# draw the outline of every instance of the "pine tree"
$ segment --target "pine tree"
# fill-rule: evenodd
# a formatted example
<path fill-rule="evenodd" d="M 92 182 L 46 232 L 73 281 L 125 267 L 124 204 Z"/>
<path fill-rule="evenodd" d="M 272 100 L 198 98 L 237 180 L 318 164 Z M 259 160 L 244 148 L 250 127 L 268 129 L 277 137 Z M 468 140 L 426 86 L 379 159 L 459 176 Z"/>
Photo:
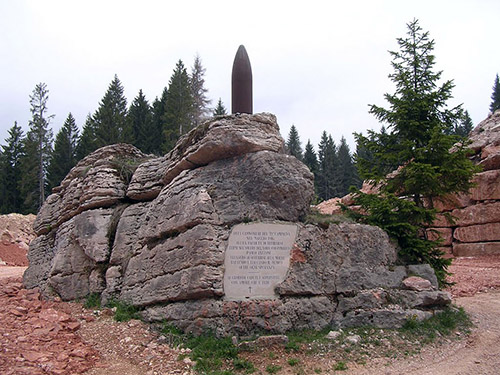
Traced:
<path fill-rule="evenodd" d="M 286 144 L 286 148 L 289 154 L 295 157 L 300 160 L 302 160 L 303 155 L 302 154 L 303 150 L 302 152 L 301 144 L 298 132 L 295 126 L 292 123 Z"/>
<path fill-rule="evenodd" d="M 52 150 L 52 130 L 48 128 L 50 121 L 55 115 L 47 115 L 48 90 L 45 83 L 41 83 L 36 85 L 30 98 L 32 118 L 30 121 L 30 126 L 26 136 L 23 142 L 23 156 L 20 162 L 21 163 L 22 177 L 20 183 L 20 189 L 24 200 L 23 205 L 23 211 L 33 213 L 37 212 L 45 200 L 47 193 L 47 170 Z"/>
<path fill-rule="evenodd" d="M 163 91 L 160 99 L 156 98 L 152 106 L 152 122 L 153 132 L 158 135 L 153 141 L 151 148 L 151 152 L 157 155 L 162 154 L 162 148 L 165 142 L 165 134 L 164 129 L 166 129 L 165 120 L 166 102 L 167 100 L 168 90 L 166 86 Z"/>
<path fill-rule="evenodd" d="M 305 147 L 305 149 L 303 159 L 304 164 L 308 166 L 309 170 L 316 176 L 316 175 L 318 171 L 318 161 L 316 153 L 313 146 L 308 138 L 308 141 Z"/>
<path fill-rule="evenodd" d="M 303 161 L 304 163 L 309 169 L 313 174 L 314 178 L 314 184 L 316 195 L 318 191 L 318 161 L 316 153 L 313 146 L 308 138 L 308 141 L 305 147 L 305 149 L 303 157 Z"/>
<path fill-rule="evenodd" d="M 499 109 L 500 109 L 500 82 L 498 73 L 497 73 L 493 88 L 493 92 L 491 97 L 492 101 L 490 105 L 490 112 L 493 113 Z"/>
<path fill-rule="evenodd" d="M 22 145 L 23 133 L 21 128 L 16 121 L 14 125 L 9 131 L 9 136 L 6 140 L 6 145 L 2 146 L 1 161 L 0 163 L 2 176 L 1 185 L 2 190 L 1 197 L 0 212 L 5 214 L 15 212 L 20 213 L 22 206 L 22 198 L 19 191 L 18 186 L 21 180 L 21 165 L 20 161 L 23 156 L 23 149 Z"/>
<path fill-rule="evenodd" d="M 98 147 L 127 141 L 130 136 L 127 126 L 126 115 L 127 117 L 127 101 L 124 95 L 124 89 L 116 74 L 102 99 L 99 107 L 93 117 L 95 129 L 96 145 Z"/>
<path fill-rule="evenodd" d="M 222 102 L 221 98 L 219 98 L 218 103 L 213 113 L 214 116 L 222 116 L 227 115 L 227 111 L 225 107 Z"/>
<path fill-rule="evenodd" d="M 473 127 L 473 122 L 467 110 L 464 112 L 464 116 L 459 125 L 455 127 L 453 134 L 458 136 L 464 138 L 468 137 L 469 133 L 472 131 Z"/>
<path fill-rule="evenodd" d="M 465 147 L 458 145 L 453 153 L 448 152 L 458 137 L 444 134 L 457 125 L 463 117 L 461 106 L 448 109 L 446 103 L 452 96 L 451 91 L 454 86 L 452 81 L 446 81 L 438 88 L 441 73 L 432 71 L 435 57 L 431 54 L 435 44 L 414 20 L 408 24 L 408 38 L 397 38 L 400 51 L 392 52 L 394 73 L 389 76 L 396 86 L 395 94 L 384 94 L 390 109 L 371 105 L 370 112 L 379 120 L 389 125 L 387 134 L 370 133 L 368 137 L 356 134 L 357 142 L 374 156 L 372 160 L 357 160 L 361 175 L 366 179 L 373 179 L 381 183 L 381 192 L 377 195 L 358 193 L 356 203 L 361 205 L 367 215 L 357 217 L 363 222 L 380 226 L 399 242 L 401 256 L 409 262 L 430 263 L 435 269 L 440 280 L 444 280 L 449 262 L 441 258 L 435 243 L 421 238 L 420 234 L 425 233 L 424 228 L 431 224 L 435 217 L 435 211 L 429 208 L 435 198 L 450 193 L 468 191 L 471 186 L 471 179 L 476 169 L 468 158 Z M 387 166 L 398 166 L 397 173 L 386 174 Z"/>
<path fill-rule="evenodd" d="M 156 140 L 162 135 L 156 132 L 157 128 L 153 126 L 152 114 L 152 110 L 141 89 L 137 97 L 132 101 L 128 114 L 128 119 L 131 132 L 131 143 L 145 153 L 150 153 L 154 152 Z"/>
<path fill-rule="evenodd" d="M 79 131 L 74 118 L 70 112 L 68 116 L 59 132 L 57 133 L 52 154 L 50 163 L 48 169 L 48 178 L 50 187 L 57 187 L 71 169 L 75 166 L 77 161 L 76 156 L 76 151 L 79 135 Z"/>
<path fill-rule="evenodd" d="M 351 186 L 356 186 L 357 180 L 356 175 L 357 175 L 356 171 L 349 148 L 346 141 L 344 137 L 342 136 L 338 149 L 337 154 L 337 159 L 338 161 L 336 171 L 336 175 L 338 178 L 338 196 L 344 196 L 348 193 Z"/>
<path fill-rule="evenodd" d="M 319 146 L 318 147 L 318 166 L 317 191 L 318 197 L 322 200 L 327 200 L 333 197 L 337 196 L 338 189 L 337 184 L 337 179 L 335 172 L 337 162 L 336 147 L 332 137 L 323 131 Z"/>
<path fill-rule="evenodd" d="M 179 60 L 171 78 L 170 78 L 165 111 L 165 119 L 164 138 L 165 142 L 163 147 L 165 153 L 173 148 L 179 137 L 189 131 L 190 127 L 193 108 L 193 101 L 189 81 L 189 77 L 184 66 L 183 62 Z"/>
<path fill-rule="evenodd" d="M 83 127 L 81 135 L 77 143 L 76 152 L 76 160 L 78 161 L 82 159 L 94 151 L 98 148 L 97 143 L 95 125 L 94 121 L 91 115 L 89 114 Z"/>
<path fill-rule="evenodd" d="M 192 119 L 192 123 L 191 127 L 193 128 L 197 126 L 202 122 L 208 118 L 209 110 L 208 106 L 211 102 L 206 95 L 209 90 L 204 87 L 205 81 L 204 77 L 206 70 L 202 65 L 200 56 L 196 55 L 192 68 L 189 82 L 190 82 L 191 95 L 193 100 Z"/>

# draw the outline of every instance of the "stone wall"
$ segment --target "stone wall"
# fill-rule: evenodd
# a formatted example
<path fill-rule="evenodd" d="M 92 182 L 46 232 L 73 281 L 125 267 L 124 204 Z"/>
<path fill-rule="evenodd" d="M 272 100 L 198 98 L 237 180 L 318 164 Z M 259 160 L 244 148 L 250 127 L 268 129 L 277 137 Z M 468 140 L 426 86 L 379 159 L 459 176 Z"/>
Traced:
<path fill-rule="evenodd" d="M 435 223 L 435 229 L 443 239 L 443 251 L 453 256 L 471 256 L 500 254 L 500 111 L 496 111 L 478 125 L 471 133 L 469 137 L 471 141 L 470 147 L 474 154 L 473 159 L 483 170 L 474 177 L 475 186 L 468 194 L 453 195 L 444 199 L 435 206 L 441 211 Z M 453 221 L 446 219 L 451 214 Z"/>
<path fill-rule="evenodd" d="M 143 154 L 133 146 L 121 144 L 101 148 L 78 163 L 44 204 L 34 224 L 37 237 L 32 243 L 28 255 L 30 265 L 24 276 L 24 285 L 29 288 L 39 287 L 45 297 L 58 296 L 65 300 L 83 298 L 92 293 L 100 293 L 103 304 L 112 299 L 121 299 L 139 308 L 144 318 L 153 321 L 167 320 L 186 331 L 197 333 L 209 328 L 221 335 L 266 332 L 284 332 L 291 329 L 373 324 L 381 327 L 398 326 L 411 317 L 423 318 L 450 302 L 449 294 L 438 290 L 435 276 L 428 265 L 403 266 L 397 263 L 396 250 L 384 232 L 378 228 L 354 224 L 330 225 L 327 229 L 304 223 L 313 195 L 313 176 L 304 164 L 283 152 L 284 143 L 274 116 L 270 114 L 243 115 L 214 118 L 184 136 L 169 154 L 156 158 Z M 286 267 L 284 277 L 272 285 L 271 295 L 264 298 L 250 294 L 233 294 L 229 299 L 225 294 L 226 253 L 233 229 L 247 223 L 258 223 L 263 228 L 274 228 L 277 224 L 295 228 L 292 247 L 279 255 Z M 266 244 L 269 256 L 250 258 L 254 264 L 271 264 L 275 259 L 271 242 Z M 411 275 L 420 275 L 414 284 Z"/>

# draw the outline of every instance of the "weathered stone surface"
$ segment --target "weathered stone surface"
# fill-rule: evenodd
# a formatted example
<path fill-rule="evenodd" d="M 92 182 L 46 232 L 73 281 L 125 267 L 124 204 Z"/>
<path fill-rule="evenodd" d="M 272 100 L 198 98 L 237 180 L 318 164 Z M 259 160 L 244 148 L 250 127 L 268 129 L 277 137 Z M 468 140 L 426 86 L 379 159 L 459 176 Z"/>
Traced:
<path fill-rule="evenodd" d="M 40 210 L 34 223 L 34 228 L 37 235 L 47 233 L 78 214 L 86 210 L 102 207 L 109 207 L 117 203 L 125 197 L 129 174 L 133 172 L 127 169 L 134 163 L 138 163 L 142 160 L 147 156 L 131 145 L 125 144 L 117 144 L 104 147 L 87 156 L 76 165 L 63 180 L 60 186 L 53 189 L 53 193 L 49 196 Z"/>
<path fill-rule="evenodd" d="M 433 287 L 437 289 L 438 287 L 438 281 L 434 271 L 430 265 L 428 264 L 414 264 L 412 265 L 408 265 L 407 267 L 409 276 L 410 275 L 415 275 L 423 278 L 429 281 Z"/>
<path fill-rule="evenodd" d="M 268 219 L 295 222 L 305 215 L 313 196 L 313 178 L 307 167 L 295 158 L 288 155 L 262 151 L 234 158 L 221 160 L 211 163 L 205 167 L 184 172 L 163 190 L 151 206 L 146 218 L 146 224 L 140 231 L 142 239 L 149 241 L 178 232 L 202 223 L 218 225 L 228 225 L 240 222 L 264 220 Z"/>
<path fill-rule="evenodd" d="M 430 281 L 420 277 L 414 276 L 412 276 L 407 278 L 402 281 L 403 285 L 408 289 L 413 290 L 419 292 L 423 291 L 432 290 L 433 289 L 432 285 Z"/>
<path fill-rule="evenodd" d="M 500 202 L 494 202 L 490 203 L 483 203 L 477 204 L 461 209 L 452 210 L 451 214 L 455 221 L 455 223 L 450 223 L 443 214 L 437 215 L 437 220 L 433 223 L 437 227 L 460 227 L 481 224 L 500 222 Z"/>
<path fill-rule="evenodd" d="M 483 149 L 488 146 L 495 146 L 500 145 L 500 110 L 497 110 L 495 113 L 491 114 L 484 120 L 475 127 L 472 131 L 469 137 L 472 142 L 468 147 L 477 152 L 479 152 Z"/>
<path fill-rule="evenodd" d="M 392 328 L 404 326 L 404 323 L 410 319 L 416 319 L 418 322 L 429 318 L 432 316 L 432 312 L 415 309 L 406 310 L 404 309 L 382 308 L 384 309 L 378 309 L 367 311 L 365 310 L 349 312 L 345 317 L 338 325 L 340 327 L 371 326 L 375 326 L 381 328 Z"/>
<path fill-rule="evenodd" d="M 30 245 L 30 250 L 28 253 L 29 266 L 23 276 L 23 282 L 26 288 L 31 289 L 39 286 L 44 293 L 46 284 L 52 264 L 55 250 L 54 246 L 55 236 L 54 232 L 47 235 L 40 235 L 33 240 Z"/>
<path fill-rule="evenodd" d="M 455 239 L 461 242 L 479 242 L 496 241 L 500 241 L 500 222 L 498 223 L 492 223 L 480 225 L 475 225 L 464 227 L 460 227 L 455 230 L 453 235 Z"/>
<path fill-rule="evenodd" d="M 450 211 L 454 209 L 466 207 L 472 204 L 472 200 L 470 194 L 462 193 L 458 193 L 456 194 L 448 195 L 442 198 L 433 200 L 433 206 L 436 210 L 440 212 L 445 211 Z"/>
<path fill-rule="evenodd" d="M 500 254 L 500 242 L 479 242 L 475 243 L 453 243 L 453 253 L 457 256 L 464 256 L 462 257 L 472 256 L 491 255 Z"/>
<path fill-rule="evenodd" d="M 429 228 L 431 229 L 427 229 L 427 235 L 429 240 L 435 241 L 440 239 L 443 241 L 439 244 L 442 246 L 448 246 L 452 244 L 453 236 L 453 232 L 452 228 Z"/>
<path fill-rule="evenodd" d="M 477 201 L 492 200 L 500 200 L 500 170 L 490 170 L 476 174 L 474 180 L 477 184 L 477 186 L 471 189 L 471 193 L 472 199 Z"/>
<path fill-rule="evenodd" d="M 252 114 L 242 114 L 225 117 L 217 117 L 194 129 L 181 139 L 174 148 L 167 156 L 169 160 L 166 172 L 162 179 L 166 185 L 184 170 L 206 165 L 214 161 L 234 157 L 265 150 L 276 152 L 282 151 L 284 143 L 280 135 L 275 116 L 269 113 Z"/>
<path fill-rule="evenodd" d="M 176 236 L 165 239 L 152 248 L 145 246 L 134 256 L 129 261 L 124 276 L 123 288 L 120 297 L 136 305 L 144 305 L 202 297 L 203 295 L 207 296 L 222 295 L 222 271 L 219 266 L 223 265 L 224 251 L 221 241 L 227 239 L 227 234 L 216 227 L 206 225 L 199 225 Z"/>
<path fill-rule="evenodd" d="M 127 196 L 132 199 L 140 201 L 149 201 L 154 199 L 164 187 L 163 177 L 170 162 L 166 156 L 151 159 L 139 165 L 133 175 L 127 190 Z"/>

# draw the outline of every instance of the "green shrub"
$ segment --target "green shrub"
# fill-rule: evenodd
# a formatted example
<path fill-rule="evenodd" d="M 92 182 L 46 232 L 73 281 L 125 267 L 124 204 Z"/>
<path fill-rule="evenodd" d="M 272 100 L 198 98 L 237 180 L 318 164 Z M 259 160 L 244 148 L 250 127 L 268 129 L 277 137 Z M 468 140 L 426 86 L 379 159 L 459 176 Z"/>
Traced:
<path fill-rule="evenodd" d="M 101 295 L 98 293 L 92 293 L 87 296 L 85 301 L 83 305 L 84 307 L 89 309 L 91 308 L 95 308 L 99 309 L 101 306 Z"/>

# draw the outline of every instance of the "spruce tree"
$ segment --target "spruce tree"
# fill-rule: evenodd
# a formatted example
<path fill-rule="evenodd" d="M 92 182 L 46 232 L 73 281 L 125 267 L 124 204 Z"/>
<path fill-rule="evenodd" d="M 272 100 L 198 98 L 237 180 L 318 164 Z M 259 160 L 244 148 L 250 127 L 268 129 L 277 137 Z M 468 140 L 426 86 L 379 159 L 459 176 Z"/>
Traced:
<path fill-rule="evenodd" d="M 464 116 L 459 125 L 455 127 L 453 134 L 458 136 L 464 138 L 468 137 L 469 133 L 472 131 L 473 127 L 473 122 L 467 110 L 464 112 Z"/>
<path fill-rule="evenodd" d="M 208 106 L 212 102 L 206 96 L 208 91 L 205 87 L 205 80 L 204 78 L 206 70 L 202 65 L 201 59 L 199 55 L 196 55 L 192 68 L 189 82 L 190 82 L 191 95 L 193 100 L 192 117 L 192 121 L 191 128 L 195 127 L 208 118 L 209 110 Z"/>
<path fill-rule="evenodd" d="M 156 140 L 162 135 L 156 132 L 157 128 L 153 126 L 151 108 L 142 91 L 140 90 L 137 97 L 132 102 L 128 112 L 128 119 L 131 132 L 131 136 L 130 143 L 137 147 L 142 151 L 146 153 L 150 153 L 154 152 Z"/>
<path fill-rule="evenodd" d="M 499 109 L 500 109 L 500 82 L 498 73 L 497 73 L 493 88 L 493 92 L 491 97 L 492 101 L 490 105 L 490 112 L 493 113 Z"/>
<path fill-rule="evenodd" d="M 20 189 L 24 200 L 23 205 L 23 213 L 36 213 L 44 202 L 48 192 L 47 170 L 51 155 L 52 149 L 52 131 L 49 127 L 50 121 L 55 115 L 47 115 L 48 90 L 45 83 L 40 83 L 36 85 L 30 98 L 32 118 L 29 125 L 29 129 L 23 143 L 23 156 L 20 161 L 22 173 L 20 184 Z"/>
<path fill-rule="evenodd" d="M 16 212 L 20 214 L 22 206 L 22 199 L 18 187 L 20 184 L 22 174 L 20 162 L 23 156 L 23 149 L 22 145 L 23 133 L 21 128 L 16 121 L 14 125 L 9 131 L 9 137 L 5 140 L 6 145 L 2 147 L 1 159 L 0 160 L 2 177 L 1 186 L 2 190 L 1 197 L 0 212 L 4 214 Z"/>
<path fill-rule="evenodd" d="M 163 150 L 162 148 L 165 142 L 165 134 L 164 129 L 166 129 L 165 120 L 166 102 L 167 100 L 168 90 L 166 86 L 163 91 L 160 99 L 156 98 L 152 106 L 152 122 L 153 132 L 158 135 L 153 141 L 151 149 L 151 152 L 157 155 L 161 155 Z"/>
<path fill-rule="evenodd" d="M 314 148 L 309 139 L 308 138 L 308 142 L 306 144 L 303 159 L 304 164 L 306 165 L 313 174 L 314 178 L 314 186 L 316 194 L 317 196 L 318 188 L 318 159 L 315 151 Z"/>
<path fill-rule="evenodd" d="M 302 154 L 302 149 L 300 140 L 298 132 L 295 126 L 295 125 L 292 124 L 286 143 L 286 148 L 289 154 L 295 157 L 300 160 L 302 160 L 303 155 Z"/>
<path fill-rule="evenodd" d="M 182 61 L 183 60 L 179 60 L 170 79 L 169 84 L 164 118 L 165 122 L 164 135 L 164 152 L 168 152 L 177 142 L 178 138 L 190 130 L 193 107 L 193 100 L 189 81 L 189 77 Z"/>
<path fill-rule="evenodd" d="M 225 107 L 222 102 L 221 98 L 219 98 L 218 103 L 213 113 L 214 116 L 222 116 L 227 115 L 227 111 Z"/>
<path fill-rule="evenodd" d="M 445 81 L 438 87 L 442 72 L 433 72 L 435 58 L 432 54 L 435 42 L 429 39 L 428 32 L 423 32 L 416 19 L 408 24 L 408 37 L 397 39 L 400 50 L 392 53 L 394 73 L 389 76 L 396 86 L 395 94 L 384 94 L 390 108 L 371 105 L 370 112 L 380 121 L 388 125 L 388 133 L 381 134 L 371 131 L 368 137 L 356 133 L 357 142 L 374 156 L 372 160 L 358 160 L 362 178 L 380 181 L 380 193 L 375 195 L 357 192 L 356 203 L 362 206 L 367 215 L 355 215 L 362 222 L 379 225 L 398 241 L 402 258 L 409 262 L 430 263 L 436 271 L 439 279 L 443 282 L 449 261 L 442 259 L 436 243 L 428 241 L 420 236 L 435 218 L 435 211 L 431 209 L 434 199 L 449 193 L 469 191 L 471 180 L 476 169 L 468 158 L 466 148 L 458 143 L 453 153 L 449 152 L 458 137 L 444 134 L 457 125 L 463 117 L 461 106 L 449 109 L 446 103 L 452 97 L 451 91 L 454 86 L 452 81 Z M 397 166 L 397 172 L 386 175 L 387 166 Z"/>
<path fill-rule="evenodd" d="M 337 192 L 338 196 L 344 196 L 348 193 L 351 186 L 356 186 L 357 181 L 356 176 L 356 169 L 354 165 L 350 151 L 346 141 L 344 137 L 342 136 L 337 152 L 337 159 L 338 161 L 336 171 L 336 175 L 338 179 L 338 190 Z"/>
<path fill-rule="evenodd" d="M 49 187 L 57 187 L 71 169 L 75 166 L 77 161 L 76 156 L 76 151 L 79 135 L 79 131 L 74 118 L 70 112 L 68 116 L 59 132 L 57 133 L 51 158 L 48 170 Z"/>
<path fill-rule="evenodd" d="M 83 127 L 81 135 L 77 143 L 76 152 L 76 162 L 82 159 L 94 151 L 98 148 L 97 143 L 95 125 L 94 121 L 91 115 L 89 114 Z"/>
<path fill-rule="evenodd" d="M 318 161 L 316 153 L 313 146 L 308 138 L 308 141 L 305 147 L 305 149 L 303 159 L 304 164 L 308 166 L 309 170 L 316 176 L 316 175 L 318 171 Z"/>
<path fill-rule="evenodd" d="M 323 131 L 318 148 L 318 167 L 317 190 L 318 198 L 322 200 L 327 200 L 333 197 L 337 196 L 338 187 L 337 186 L 338 180 L 335 171 L 337 162 L 336 147 L 332 137 Z"/>
<path fill-rule="evenodd" d="M 127 101 L 124 95 L 124 89 L 116 74 L 100 103 L 100 105 L 93 117 L 95 131 L 96 143 L 97 147 L 123 142 L 127 141 L 130 137 L 130 133 L 127 128 L 127 123 L 126 119 L 127 111 Z"/>

